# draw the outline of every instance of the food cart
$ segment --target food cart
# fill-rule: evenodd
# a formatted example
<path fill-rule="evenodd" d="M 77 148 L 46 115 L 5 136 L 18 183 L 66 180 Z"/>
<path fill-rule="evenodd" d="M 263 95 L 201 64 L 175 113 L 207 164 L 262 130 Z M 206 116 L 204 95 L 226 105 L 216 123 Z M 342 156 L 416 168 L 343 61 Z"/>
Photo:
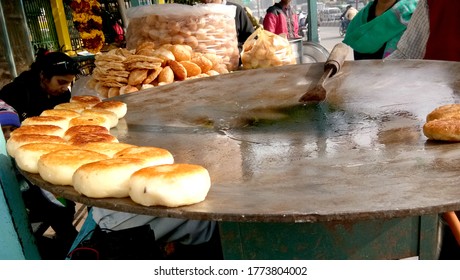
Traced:
<path fill-rule="evenodd" d="M 323 64 L 319 63 L 284 66 L 231 73 L 200 79 L 188 80 L 115 97 L 128 104 L 128 113 L 111 132 L 122 142 L 138 145 L 155 146 L 171 150 L 176 162 L 200 164 L 209 170 L 212 182 L 211 190 L 203 203 L 174 208 L 141 206 L 128 199 L 94 199 L 82 196 L 69 186 L 55 186 L 43 181 L 39 175 L 23 173 L 30 181 L 55 194 L 81 203 L 121 211 L 165 217 L 218 221 L 225 259 L 398 259 L 415 256 L 424 259 L 437 259 L 438 213 L 460 209 L 460 196 L 458 190 L 458 143 L 429 142 L 421 130 L 427 114 L 440 105 L 458 102 L 460 64 L 455 62 L 407 60 L 403 61 L 347 61 L 340 72 L 326 83 L 327 97 L 323 102 L 304 104 L 297 101 L 307 89 L 315 85 L 323 71 Z"/>

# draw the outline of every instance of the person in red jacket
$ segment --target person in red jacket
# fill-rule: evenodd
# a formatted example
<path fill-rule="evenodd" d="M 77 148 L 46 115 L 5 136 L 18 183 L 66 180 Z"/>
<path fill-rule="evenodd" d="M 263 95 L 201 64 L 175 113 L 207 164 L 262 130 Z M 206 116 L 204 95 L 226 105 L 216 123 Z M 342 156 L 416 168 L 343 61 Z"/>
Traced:
<path fill-rule="evenodd" d="M 292 39 L 301 38 L 298 34 L 299 25 L 298 24 L 298 17 L 294 10 L 290 7 L 291 0 L 281 0 L 281 1 L 268 8 L 265 16 L 263 21 L 263 25 L 264 29 L 278 35 L 284 34 L 288 39 Z"/>

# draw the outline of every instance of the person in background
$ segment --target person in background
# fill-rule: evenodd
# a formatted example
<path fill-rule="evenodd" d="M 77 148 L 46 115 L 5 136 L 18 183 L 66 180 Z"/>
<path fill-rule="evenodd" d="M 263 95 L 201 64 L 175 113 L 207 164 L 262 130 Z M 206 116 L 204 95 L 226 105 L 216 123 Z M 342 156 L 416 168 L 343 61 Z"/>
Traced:
<path fill-rule="evenodd" d="M 266 14 L 263 21 L 263 25 L 264 29 L 275 34 L 279 35 L 283 34 L 289 39 L 296 39 L 301 37 L 299 34 L 299 22 L 298 17 L 294 10 L 290 7 L 291 0 L 281 0 L 277 3 L 267 9 Z"/>
<path fill-rule="evenodd" d="M 231 5 L 232 5 L 236 6 L 236 10 L 235 23 L 236 26 L 238 45 L 240 55 L 242 51 L 242 47 L 244 43 L 247 39 L 254 31 L 254 27 L 246 12 L 242 6 L 236 3 L 231 2 L 224 0 L 222 0 L 222 4 Z"/>
<path fill-rule="evenodd" d="M 350 21 L 355 17 L 358 12 L 358 10 L 352 6 L 351 6 L 346 13 L 344 17 Z"/>
<path fill-rule="evenodd" d="M 246 40 L 254 31 L 254 27 L 251 21 L 246 12 L 242 6 L 236 3 L 231 2 L 224 0 L 201 0 L 202 3 L 207 4 L 217 4 L 232 5 L 236 7 L 235 24 L 237 35 L 239 53 L 241 54 L 243 45 Z"/>
<path fill-rule="evenodd" d="M 347 30 L 348 26 L 351 21 L 356 15 L 358 13 L 357 9 L 352 6 L 353 5 L 348 5 L 345 10 L 342 14 L 341 16 L 342 22 L 341 20 L 342 28 L 345 30 Z"/>
<path fill-rule="evenodd" d="M 307 14 L 302 12 L 303 11 L 299 11 L 298 13 L 298 17 L 299 23 L 298 22 L 299 28 L 298 32 L 299 36 L 303 37 L 307 35 L 308 19 Z"/>
<path fill-rule="evenodd" d="M 255 29 L 263 27 L 259 19 L 255 17 L 252 11 L 249 7 L 245 6 L 243 8 L 246 13 L 248 18 L 251 22 L 253 26 L 254 30 Z"/>
<path fill-rule="evenodd" d="M 63 52 L 48 52 L 44 50 L 40 50 L 35 61 L 28 70 L 22 73 L 10 83 L 4 86 L 0 91 L 0 98 L 17 112 L 20 122 L 29 117 L 38 116 L 45 110 L 54 108 L 57 104 L 69 102 L 71 97 L 69 88 L 79 71 L 79 65 Z M 36 236 L 40 253 L 43 259 L 64 259 L 72 243 L 78 232 L 73 225 L 73 220 L 75 212 L 75 202 L 68 200 L 58 200 L 50 193 L 34 185 L 18 174 L 18 181 L 22 181 L 23 189 L 22 194 L 31 222 L 42 222 L 50 226 L 56 234 L 52 240 L 43 236 Z"/>
<path fill-rule="evenodd" d="M 69 88 L 74 80 L 77 74 L 80 74 L 79 64 L 66 54 L 59 52 L 48 52 L 45 50 L 40 50 L 30 68 L 22 73 L 10 83 L 4 86 L 0 91 L 0 98 L 15 109 L 18 112 L 21 122 L 28 117 L 38 116 L 45 110 L 50 109 L 59 104 L 69 102 L 71 96 Z"/>
<path fill-rule="evenodd" d="M 460 11 L 460 1 L 438 0 L 420 0 L 405 31 L 397 45 L 397 49 L 389 56 L 385 59 L 420 59 L 450 61 L 460 61 L 460 19 L 457 12 Z M 460 259 L 460 238 L 458 235 L 459 228 L 455 228 L 458 221 L 459 211 L 443 213 L 442 225 L 441 227 L 442 241 L 439 259 Z"/>
<path fill-rule="evenodd" d="M 417 5 L 418 0 L 376 0 L 368 3 L 363 9 L 358 12 L 349 25 L 343 42 L 353 48 L 355 60 L 370 59 L 383 59 L 392 53 L 396 48 L 398 42 L 405 30 Z"/>

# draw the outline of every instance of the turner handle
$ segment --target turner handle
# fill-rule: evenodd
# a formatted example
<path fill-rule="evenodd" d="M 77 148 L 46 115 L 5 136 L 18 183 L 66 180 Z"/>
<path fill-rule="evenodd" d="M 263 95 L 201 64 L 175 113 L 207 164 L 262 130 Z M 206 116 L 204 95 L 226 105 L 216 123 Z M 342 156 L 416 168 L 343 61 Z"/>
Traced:
<path fill-rule="evenodd" d="M 346 44 L 342 43 L 337 43 L 334 47 L 325 63 L 324 67 L 324 71 L 326 71 L 330 69 L 332 69 L 332 74 L 331 72 L 330 77 L 334 76 L 337 72 L 339 72 L 342 67 L 345 60 L 348 54 L 349 48 Z"/>

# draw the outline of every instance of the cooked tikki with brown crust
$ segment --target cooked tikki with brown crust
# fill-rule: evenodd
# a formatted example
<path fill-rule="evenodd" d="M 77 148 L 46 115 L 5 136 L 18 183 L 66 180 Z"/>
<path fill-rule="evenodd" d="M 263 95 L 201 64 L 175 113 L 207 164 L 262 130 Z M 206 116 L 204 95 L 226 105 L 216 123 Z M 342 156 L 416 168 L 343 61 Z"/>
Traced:
<path fill-rule="evenodd" d="M 77 125 L 71 127 L 65 131 L 63 138 L 68 141 L 71 138 L 77 135 L 82 134 L 92 133 L 103 134 L 110 134 L 109 130 L 106 127 L 97 125 Z"/>
<path fill-rule="evenodd" d="M 11 132 L 11 136 L 15 135 L 26 134 L 35 134 L 48 135 L 52 135 L 61 137 L 64 135 L 65 131 L 62 127 L 55 125 L 25 125 L 27 126 L 22 126 L 18 128 Z"/>
<path fill-rule="evenodd" d="M 72 185 L 72 176 L 78 168 L 84 164 L 101 160 L 107 159 L 108 156 L 96 152 L 80 149 L 70 149 L 68 150 L 60 150 L 51 152 L 40 157 L 38 164 L 38 171 L 43 180 L 56 185 Z"/>
<path fill-rule="evenodd" d="M 119 119 L 124 117 L 126 115 L 127 111 L 127 104 L 123 102 L 119 101 L 111 100 L 112 101 L 106 100 L 108 101 L 103 101 L 95 105 L 93 108 L 98 108 L 107 110 L 111 111 L 115 113 Z"/>
<path fill-rule="evenodd" d="M 190 164 L 166 164 L 157 166 L 147 167 L 139 170 L 132 174 L 129 183 L 130 188 L 129 195 L 133 201 L 145 206 L 161 205 L 162 206 L 175 207 L 197 203 L 204 200 L 211 186 L 211 180 L 208 171 L 202 166 Z"/>
<path fill-rule="evenodd" d="M 69 123 L 69 128 L 78 125 L 96 125 L 103 126 L 110 130 L 111 126 L 110 121 L 106 118 L 97 116 L 85 115 L 87 116 L 82 116 L 71 119 Z"/>
<path fill-rule="evenodd" d="M 87 143 L 96 142 L 102 142 L 119 143 L 118 139 L 114 136 L 110 134 L 106 134 L 102 133 L 101 134 L 97 133 L 87 133 L 83 134 L 78 134 L 71 137 L 68 141 L 70 144 L 75 145 L 82 145 Z"/>
<path fill-rule="evenodd" d="M 103 160 L 86 164 L 78 168 L 75 172 L 72 179 L 72 184 L 76 191 L 88 197 L 97 198 L 108 198 L 110 197 L 121 198 L 129 196 L 129 187 L 128 183 L 131 175 L 138 170 L 148 166 L 147 162 L 141 159 L 131 158 L 112 158 Z"/>
<path fill-rule="evenodd" d="M 79 96 L 72 96 L 70 100 L 70 103 L 80 103 L 85 104 L 86 108 L 90 108 L 94 106 L 96 104 L 102 101 L 98 96 L 86 95 L 81 95 Z"/>
<path fill-rule="evenodd" d="M 15 156 L 16 150 L 23 145 L 31 143 L 67 143 L 62 137 L 51 135 L 29 134 L 20 134 L 18 135 L 14 135 L 9 138 L 6 143 L 6 148 L 9 155 L 14 158 Z"/>
<path fill-rule="evenodd" d="M 451 141 L 460 141 L 460 119 L 438 119 L 427 122 L 423 127 L 423 132 L 427 138 L 432 140 Z"/>
<path fill-rule="evenodd" d="M 25 119 L 21 124 L 22 126 L 31 125 L 55 125 L 60 127 L 64 129 L 65 130 L 68 128 L 69 124 L 69 119 L 64 117 L 54 116 L 36 116 L 34 117 L 30 117 Z"/>
<path fill-rule="evenodd" d="M 426 122 L 423 127 L 423 132 L 425 136 L 429 139 L 433 140 L 448 141 L 460 141 L 460 104 L 446 104 L 438 107 L 428 114 L 426 118 Z"/>
<path fill-rule="evenodd" d="M 76 147 L 68 144 L 60 143 L 31 143 L 20 146 L 16 151 L 15 159 L 17 164 L 20 169 L 32 173 L 38 173 L 38 161 L 41 156 L 50 152 L 67 149 L 75 149 Z"/>
<path fill-rule="evenodd" d="M 426 120 L 428 122 L 437 119 L 453 118 L 460 119 L 460 104 L 447 104 L 449 105 L 444 105 L 439 107 L 435 109 L 427 115 Z"/>

